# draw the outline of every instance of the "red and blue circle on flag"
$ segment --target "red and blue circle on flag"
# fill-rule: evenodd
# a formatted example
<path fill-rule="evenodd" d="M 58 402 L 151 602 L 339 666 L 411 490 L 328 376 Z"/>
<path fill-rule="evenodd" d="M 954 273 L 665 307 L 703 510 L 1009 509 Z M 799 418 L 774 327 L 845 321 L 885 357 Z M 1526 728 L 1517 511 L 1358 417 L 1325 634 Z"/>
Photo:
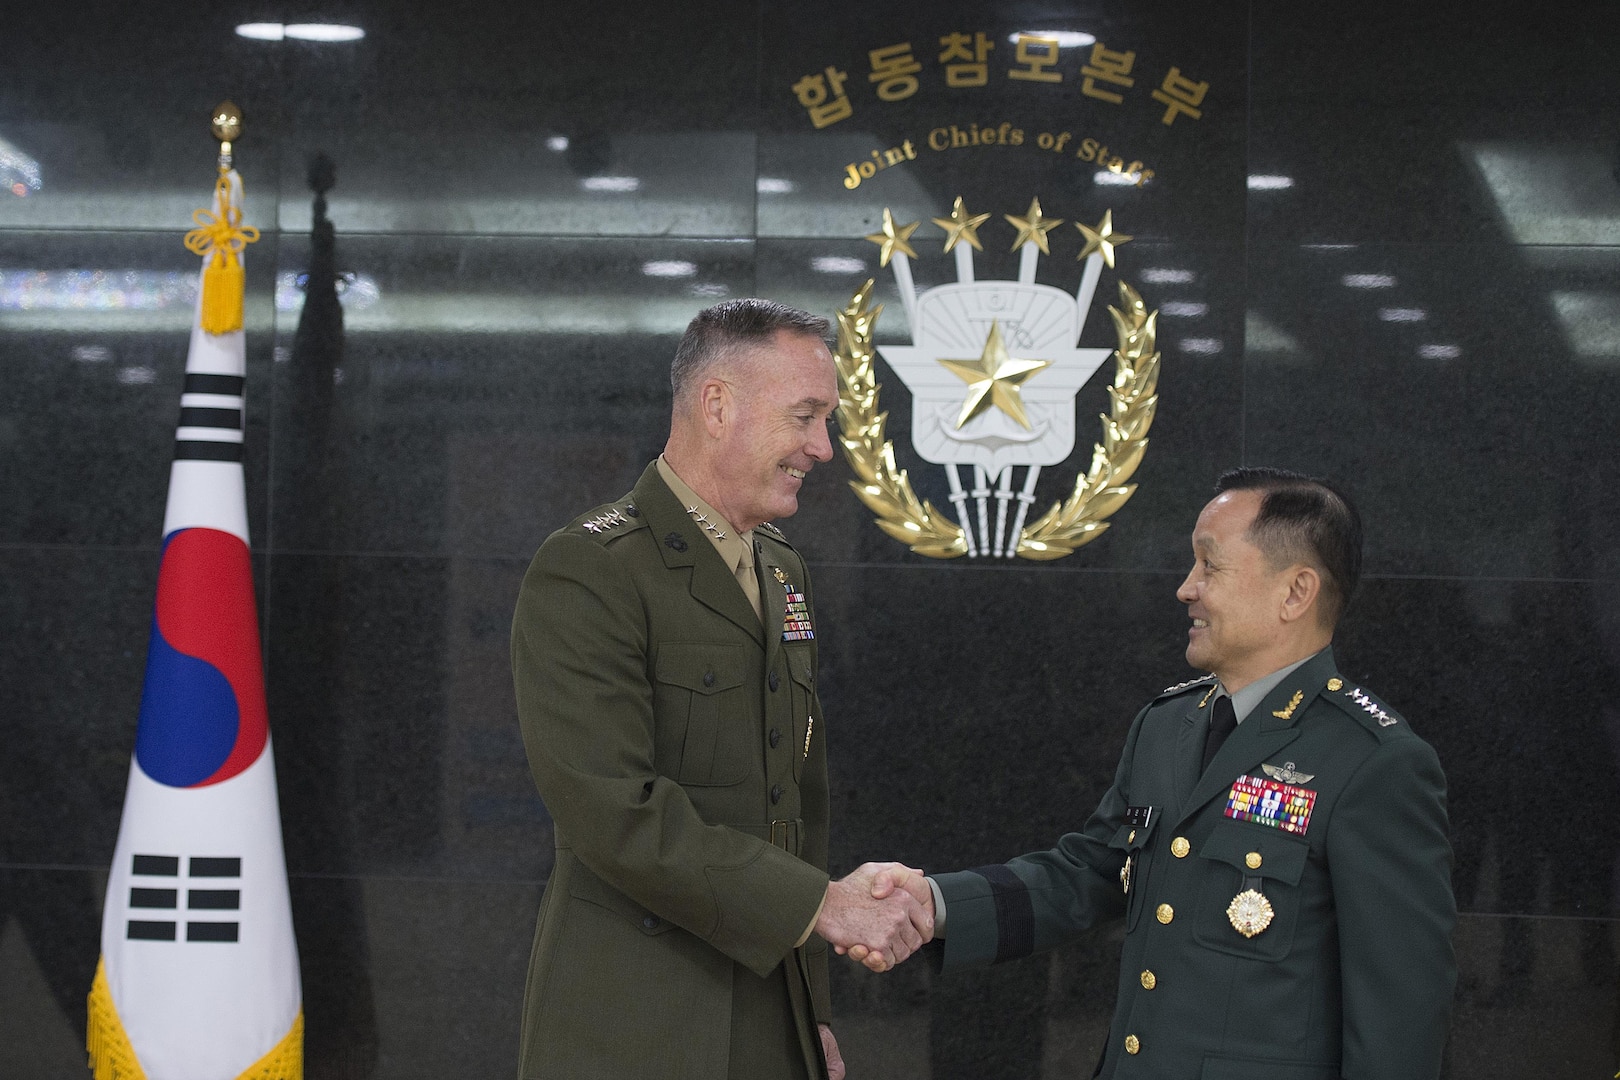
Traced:
<path fill-rule="evenodd" d="M 207 528 L 184 528 L 169 534 L 163 548 L 135 749 L 138 767 L 154 781 L 173 787 L 202 787 L 222 782 L 242 773 L 258 759 L 266 746 L 268 729 L 259 634 L 248 545 L 233 533 Z"/>

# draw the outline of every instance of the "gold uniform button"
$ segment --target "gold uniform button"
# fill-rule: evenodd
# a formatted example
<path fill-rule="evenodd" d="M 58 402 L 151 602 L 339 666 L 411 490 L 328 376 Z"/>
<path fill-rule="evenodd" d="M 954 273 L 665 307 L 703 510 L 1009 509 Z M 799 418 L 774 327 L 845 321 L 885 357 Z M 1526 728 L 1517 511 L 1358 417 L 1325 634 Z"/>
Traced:
<path fill-rule="evenodd" d="M 1124 1041 L 1124 1046 L 1127 1053 L 1134 1056 L 1140 1052 L 1140 1040 L 1133 1034 L 1127 1036 Z"/>
<path fill-rule="evenodd" d="M 1150 970 L 1144 970 L 1140 976 L 1140 981 L 1143 988 L 1150 991 L 1156 988 L 1156 975 Z"/>
<path fill-rule="evenodd" d="M 1334 677 L 1329 680 L 1327 684 L 1327 689 L 1331 692 L 1338 692 L 1344 685 L 1341 679 Z"/>
<path fill-rule="evenodd" d="M 1262 856 L 1257 852 L 1250 852 L 1245 857 L 1245 863 L 1248 868 L 1253 869 L 1257 869 L 1263 864 Z"/>
<path fill-rule="evenodd" d="M 1161 924 L 1170 924 L 1174 918 L 1174 911 L 1171 905 L 1164 903 L 1158 906 L 1156 910 L 1156 917 Z"/>
<path fill-rule="evenodd" d="M 1190 852 L 1190 842 L 1184 837 L 1177 836 L 1172 842 L 1171 847 L 1172 854 L 1178 859 L 1186 857 Z"/>
<path fill-rule="evenodd" d="M 1127 840 L 1129 842 L 1134 842 L 1137 834 L 1133 828 L 1128 835 Z"/>

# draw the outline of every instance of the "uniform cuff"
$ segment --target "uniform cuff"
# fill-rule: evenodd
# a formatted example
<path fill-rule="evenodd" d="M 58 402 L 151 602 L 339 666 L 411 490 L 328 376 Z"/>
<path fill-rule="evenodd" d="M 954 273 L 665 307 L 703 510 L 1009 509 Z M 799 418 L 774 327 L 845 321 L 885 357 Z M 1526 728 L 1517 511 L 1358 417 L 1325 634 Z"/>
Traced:
<path fill-rule="evenodd" d="M 925 877 L 932 894 L 934 915 L 933 939 L 943 939 L 946 934 L 946 902 L 939 886 L 932 877 Z"/>
<path fill-rule="evenodd" d="M 826 894 L 824 893 L 821 901 L 808 925 L 796 943 L 795 948 L 803 947 L 813 933 L 820 916 L 822 909 L 825 904 Z"/>

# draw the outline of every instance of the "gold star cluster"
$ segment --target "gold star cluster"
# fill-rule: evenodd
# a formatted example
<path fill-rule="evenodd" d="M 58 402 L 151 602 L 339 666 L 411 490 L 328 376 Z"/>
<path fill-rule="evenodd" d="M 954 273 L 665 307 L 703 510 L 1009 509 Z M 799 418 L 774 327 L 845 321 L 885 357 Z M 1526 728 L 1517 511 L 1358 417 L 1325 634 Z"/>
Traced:
<path fill-rule="evenodd" d="M 976 250 L 984 251 L 977 230 L 993 216 L 987 213 L 969 214 L 962 197 L 957 196 L 949 217 L 929 219 L 945 232 L 943 251 L 948 254 L 961 242 Z M 1044 215 L 1038 198 L 1034 198 L 1024 215 L 1002 215 L 1018 231 L 1010 250 L 1017 251 L 1032 243 L 1043 254 L 1050 255 L 1049 232 L 1065 220 Z M 1130 235 L 1114 231 L 1110 209 L 1096 226 L 1074 222 L 1085 242 L 1077 260 L 1083 261 L 1096 252 L 1110 269 L 1115 267 L 1116 248 L 1134 238 Z M 918 257 L 909 240 L 920 225 L 921 221 L 897 224 L 890 209 L 886 207 L 883 211 L 881 230 L 864 238 L 880 247 L 880 266 L 888 266 L 896 251 L 910 258 Z"/>

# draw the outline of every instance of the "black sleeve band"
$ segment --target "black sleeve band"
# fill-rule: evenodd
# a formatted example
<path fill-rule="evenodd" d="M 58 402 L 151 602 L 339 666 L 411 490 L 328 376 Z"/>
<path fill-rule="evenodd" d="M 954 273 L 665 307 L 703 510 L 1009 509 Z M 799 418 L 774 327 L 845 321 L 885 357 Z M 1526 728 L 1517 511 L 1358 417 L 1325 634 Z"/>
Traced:
<path fill-rule="evenodd" d="M 1009 868 L 1002 864 L 975 868 L 971 871 L 985 878 L 991 886 L 997 921 L 997 949 L 995 961 L 1000 962 L 1030 955 L 1034 950 L 1034 925 L 1033 906 L 1027 887 Z"/>

